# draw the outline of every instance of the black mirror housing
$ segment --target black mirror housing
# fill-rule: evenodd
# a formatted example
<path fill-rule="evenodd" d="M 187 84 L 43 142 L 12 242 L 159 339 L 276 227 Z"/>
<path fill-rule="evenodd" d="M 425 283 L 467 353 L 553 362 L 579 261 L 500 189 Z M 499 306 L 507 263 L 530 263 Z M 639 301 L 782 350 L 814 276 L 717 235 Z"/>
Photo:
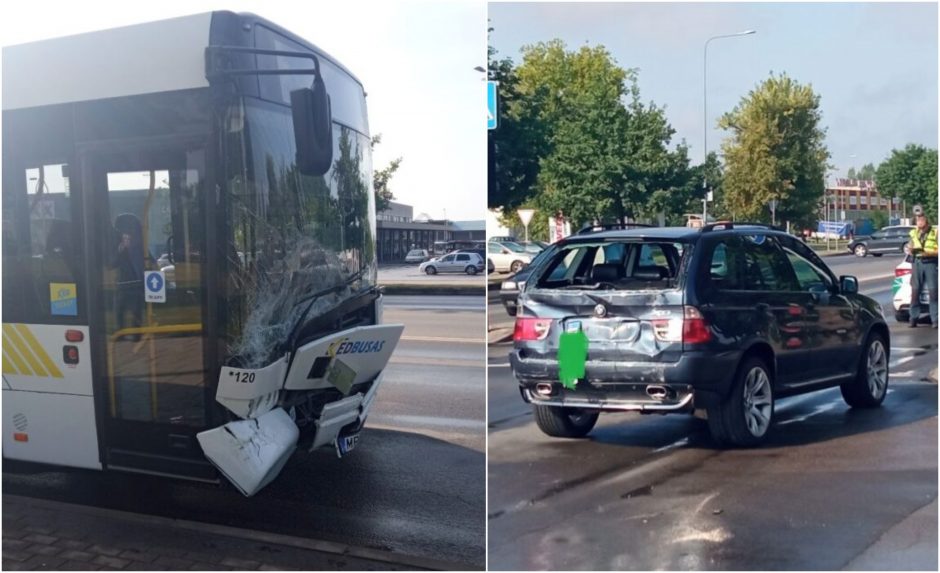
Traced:
<path fill-rule="evenodd" d="M 299 171 L 305 175 L 320 176 L 325 174 L 332 164 L 333 152 L 332 120 L 330 99 L 321 77 L 318 74 L 315 78 L 313 88 L 304 88 L 292 91 L 290 95 L 296 150 L 296 164 Z"/>
<path fill-rule="evenodd" d="M 840 289 L 843 294 L 858 294 L 858 281 L 856 277 L 844 275 L 840 277 Z"/>

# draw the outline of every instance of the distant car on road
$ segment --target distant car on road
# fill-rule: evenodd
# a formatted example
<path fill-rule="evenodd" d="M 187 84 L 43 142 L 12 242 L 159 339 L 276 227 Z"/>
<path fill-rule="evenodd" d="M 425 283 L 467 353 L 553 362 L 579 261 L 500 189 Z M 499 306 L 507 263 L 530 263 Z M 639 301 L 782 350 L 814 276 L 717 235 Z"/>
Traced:
<path fill-rule="evenodd" d="M 895 318 L 898 322 L 905 323 L 909 322 L 910 316 L 910 304 L 912 295 L 911 280 L 913 268 L 913 258 L 910 253 L 906 253 L 904 257 L 895 269 L 895 278 L 892 285 L 893 301 L 893 305 L 895 312 Z M 920 298 L 921 305 L 929 305 L 929 291 L 923 289 Z M 919 322 L 930 322 L 929 313 L 926 312 L 926 307 L 922 307 L 925 311 L 921 314 Z"/>
<path fill-rule="evenodd" d="M 472 276 L 484 270 L 484 262 L 482 258 L 475 253 L 451 253 L 441 257 L 429 260 L 419 265 L 419 271 L 431 275 L 439 273 L 454 272 L 462 272 Z"/>
<path fill-rule="evenodd" d="M 413 249 L 408 252 L 405 258 L 405 263 L 420 263 L 428 260 L 430 256 L 427 250 L 423 249 Z"/>
<path fill-rule="evenodd" d="M 602 411 L 638 411 L 642 413 L 687 413 L 703 409 L 712 435 L 719 444 L 751 447 L 762 442 L 773 424 L 776 399 L 839 385 L 844 400 L 853 408 L 879 407 L 888 392 L 890 335 L 879 303 L 858 292 L 858 280 L 852 276 L 836 277 L 819 256 L 797 238 L 768 226 L 718 223 L 695 229 L 678 227 L 636 229 L 581 233 L 556 243 L 546 259 L 533 266 L 519 296 L 510 362 L 524 400 L 533 405 L 537 426 L 548 436 L 575 438 L 589 434 Z M 576 372 L 563 382 L 559 357 L 563 335 L 579 334 L 565 339 L 586 341 L 586 352 L 564 367 Z"/>
<path fill-rule="evenodd" d="M 909 242 L 909 234 L 913 226 L 888 226 L 870 235 L 854 237 L 848 244 L 848 249 L 859 257 L 864 257 L 870 254 L 879 257 L 887 253 L 904 253 L 903 247 Z"/>
<path fill-rule="evenodd" d="M 497 272 L 509 272 L 516 273 L 531 262 L 535 255 L 528 252 L 521 246 L 516 243 L 508 242 L 489 242 L 487 246 L 487 260 L 493 263 L 494 270 Z"/>
<path fill-rule="evenodd" d="M 526 280 L 533 269 L 549 256 L 551 245 L 547 245 L 547 248 L 538 254 L 529 265 L 523 268 L 516 273 L 509 276 L 502 282 L 500 290 L 500 299 L 506 311 L 509 316 L 515 316 L 517 308 L 517 300 L 520 290 L 524 288 Z"/>

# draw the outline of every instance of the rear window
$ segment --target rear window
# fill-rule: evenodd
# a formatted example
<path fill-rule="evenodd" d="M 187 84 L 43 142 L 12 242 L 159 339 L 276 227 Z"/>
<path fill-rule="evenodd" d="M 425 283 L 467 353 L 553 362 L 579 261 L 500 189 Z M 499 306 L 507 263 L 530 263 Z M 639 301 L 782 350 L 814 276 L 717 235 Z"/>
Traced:
<path fill-rule="evenodd" d="M 539 265 L 540 270 L 536 288 L 563 289 L 595 289 L 644 290 L 670 288 L 674 286 L 682 268 L 682 257 L 687 245 L 677 242 L 635 241 L 577 243 L 558 249 L 544 265 Z"/>

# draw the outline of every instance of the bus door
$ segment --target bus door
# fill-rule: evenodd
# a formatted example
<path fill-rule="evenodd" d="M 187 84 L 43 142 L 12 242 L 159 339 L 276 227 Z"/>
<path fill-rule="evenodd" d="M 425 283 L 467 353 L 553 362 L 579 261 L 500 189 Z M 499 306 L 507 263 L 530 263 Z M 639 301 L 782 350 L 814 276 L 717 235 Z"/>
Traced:
<path fill-rule="evenodd" d="M 96 149 L 83 154 L 87 228 L 92 236 L 89 274 L 92 293 L 92 341 L 96 348 L 94 370 L 100 417 L 103 421 L 102 449 L 104 461 L 109 468 L 201 479 L 215 479 L 215 472 L 205 459 L 194 435 L 207 427 L 207 393 L 206 256 L 206 153 L 203 141 Z"/>

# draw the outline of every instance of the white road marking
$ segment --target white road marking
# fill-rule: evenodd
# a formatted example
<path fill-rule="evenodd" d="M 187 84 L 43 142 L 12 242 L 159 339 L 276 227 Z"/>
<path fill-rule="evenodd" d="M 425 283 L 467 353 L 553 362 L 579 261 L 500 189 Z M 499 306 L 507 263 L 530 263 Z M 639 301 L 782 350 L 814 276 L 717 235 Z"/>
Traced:
<path fill-rule="evenodd" d="M 912 356 L 906 357 L 891 361 L 889 364 L 889 369 L 893 369 L 902 364 L 912 361 L 916 357 Z"/>
<path fill-rule="evenodd" d="M 458 343 L 473 344 L 483 344 L 485 341 L 483 337 L 479 338 L 469 338 L 447 337 L 421 336 L 402 336 L 401 341 L 439 342 Z"/>

